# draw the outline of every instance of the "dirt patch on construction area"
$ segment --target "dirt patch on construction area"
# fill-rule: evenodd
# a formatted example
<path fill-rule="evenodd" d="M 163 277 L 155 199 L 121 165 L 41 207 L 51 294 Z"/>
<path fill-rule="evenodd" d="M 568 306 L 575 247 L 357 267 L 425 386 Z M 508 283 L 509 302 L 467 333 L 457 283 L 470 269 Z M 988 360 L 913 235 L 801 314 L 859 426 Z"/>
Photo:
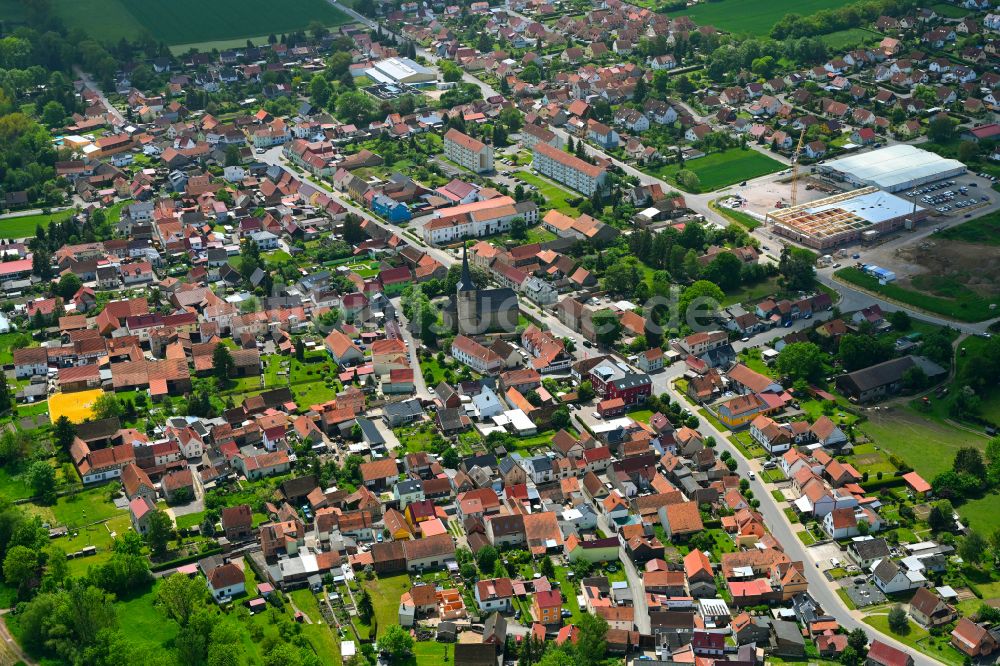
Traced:
<path fill-rule="evenodd" d="M 901 286 L 948 297 L 949 286 L 960 285 L 984 297 L 992 297 L 1000 294 L 1000 246 L 983 245 L 934 238 L 898 248 L 893 252 L 894 260 L 889 267 L 894 271 Z"/>

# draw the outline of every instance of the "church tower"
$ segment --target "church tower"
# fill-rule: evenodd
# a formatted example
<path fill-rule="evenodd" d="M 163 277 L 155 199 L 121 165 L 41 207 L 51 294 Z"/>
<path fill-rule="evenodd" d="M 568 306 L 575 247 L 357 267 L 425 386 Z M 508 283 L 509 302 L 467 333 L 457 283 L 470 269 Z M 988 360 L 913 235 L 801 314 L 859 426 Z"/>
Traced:
<path fill-rule="evenodd" d="M 477 304 L 478 300 L 475 285 L 472 279 L 467 256 L 467 246 L 463 243 L 462 271 L 460 280 L 457 285 L 456 301 L 458 328 L 458 334 L 471 334 L 478 331 L 478 309 Z"/>

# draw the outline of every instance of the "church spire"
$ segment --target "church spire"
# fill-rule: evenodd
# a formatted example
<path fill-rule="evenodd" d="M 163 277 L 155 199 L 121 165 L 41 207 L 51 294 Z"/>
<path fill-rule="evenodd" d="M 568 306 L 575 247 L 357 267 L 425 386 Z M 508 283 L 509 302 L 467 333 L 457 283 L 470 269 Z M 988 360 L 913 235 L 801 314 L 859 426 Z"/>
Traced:
<path fill-rule="evenodd" d="M 468 261 L 466 244 L 463 242 L 462 272 L 460 280 L 457 287 L 459 292 L 466 291 L 470 291 L 474 290 L 474 284 L 472 280 Z"/>

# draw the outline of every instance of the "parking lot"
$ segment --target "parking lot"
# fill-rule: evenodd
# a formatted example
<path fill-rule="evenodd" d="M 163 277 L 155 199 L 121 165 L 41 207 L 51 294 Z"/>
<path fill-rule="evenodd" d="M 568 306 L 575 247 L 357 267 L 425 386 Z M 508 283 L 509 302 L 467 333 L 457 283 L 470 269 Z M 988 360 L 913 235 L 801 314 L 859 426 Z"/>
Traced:
<path fill-rule="evenodd" d="M 942 214 L 947 214 L 953 211 L 957 213 L 965 209 L 989 202 L 989 196 L 984 194 L 979 196 L 977 183 L 961 184 L 953 180 L 949 180 L 908 191 L 905 195 L 915 201 L 919 196 L 919 202 L 925 206 L 930 207 Z"/>
<path fill-rule="evenodd" d="M 856 607 L 861 608 L 869 606 L 882 604 L 887 601 L 885 595 L 876 587 L 866 580 L 860 583 L 855 582 L 862 579 L 859 577 L 855 578 L 844 579 L 842 587 Z"/>

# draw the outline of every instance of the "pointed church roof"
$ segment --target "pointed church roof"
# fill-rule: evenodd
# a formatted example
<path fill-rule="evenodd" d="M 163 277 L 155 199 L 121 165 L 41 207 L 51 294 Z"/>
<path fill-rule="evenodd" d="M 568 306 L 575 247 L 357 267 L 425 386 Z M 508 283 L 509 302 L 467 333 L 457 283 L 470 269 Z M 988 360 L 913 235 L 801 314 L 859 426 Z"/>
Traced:
<path fill-rule="evenodd" d="M 462 269 L 461 278 L 457 286 L 459 292 L 475 290 L 475 286 L 471 276 L 467 254 L 467 246 L 463 241 L 463 246 Z"/>

